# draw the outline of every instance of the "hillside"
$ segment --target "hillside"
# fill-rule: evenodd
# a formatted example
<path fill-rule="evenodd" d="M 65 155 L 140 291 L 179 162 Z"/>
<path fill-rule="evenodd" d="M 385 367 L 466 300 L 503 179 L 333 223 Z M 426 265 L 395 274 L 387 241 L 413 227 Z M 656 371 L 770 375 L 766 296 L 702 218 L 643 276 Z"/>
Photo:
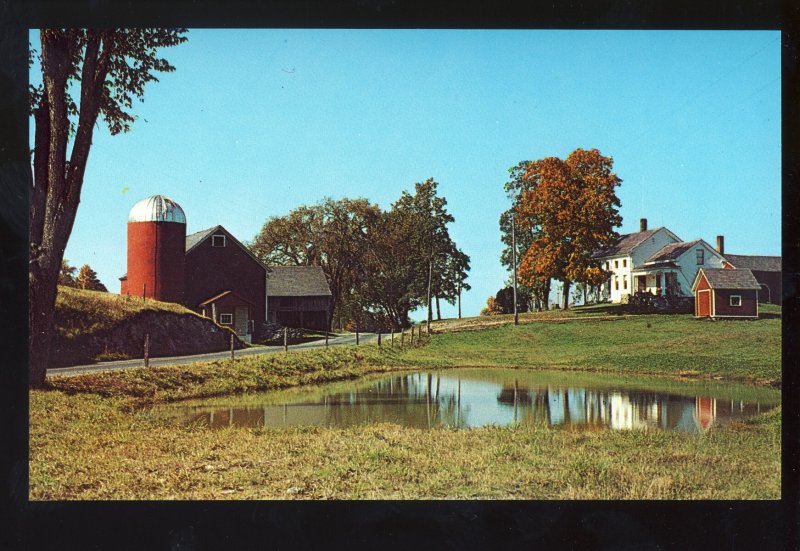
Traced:
<path fill-rule="evenodd" d="M 81 290 L 68 287 L 59 287 L 56 303 L 55 321 L 56 329 L 51 350 L 51 367 L 61 367 L 106 360 L 137 358 L 143 357 L 143 340 L 146 333 L 150 335 L 150 355 L 154 357 L 189 354 L 225 350 L 229 348 L 231 331 L 177 304 L 141 299 L 109 293 Z M 237 349 L 245 346 L 238 338 L 234 341 Z"/>

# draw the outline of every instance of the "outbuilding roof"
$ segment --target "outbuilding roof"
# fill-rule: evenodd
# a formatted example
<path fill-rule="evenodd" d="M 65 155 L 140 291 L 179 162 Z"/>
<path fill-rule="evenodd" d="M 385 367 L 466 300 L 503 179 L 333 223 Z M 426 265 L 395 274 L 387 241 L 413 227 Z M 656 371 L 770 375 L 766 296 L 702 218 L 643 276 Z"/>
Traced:
<path fill-rule="evenodd" d="M 293 297 L 304 296 L 332 296 L 325 274 L 320 266 L 270 266 L 267 278 L 267 296 L 274 297 L 289 296 Z"/>
<path fill-rule="evenodd" d="M 601 250 L 595 254 L 595 258 L 601 258 L 628 254 L 636 247 L 650 237 L 656 234 L 661 228 L 657 228 L 650 230 L 621 235 L 617 243 Z"/>
<path fill-rule="evenodd" d="M 749 269 L 701 268 L 698 272 L 697 278 L 703 275 L 712 289 L 746 289 L 759 290 L 760 286 L 755 277 Z"/>
<path fill-rule="evenodd" d="M 747 269 L 757 271 L 781 272 L 782 268 L 782 261 L 780 256 L 764 256 L 742 255 L 737 255 L 725 254 L 724 256 L 736 269 Z"/>

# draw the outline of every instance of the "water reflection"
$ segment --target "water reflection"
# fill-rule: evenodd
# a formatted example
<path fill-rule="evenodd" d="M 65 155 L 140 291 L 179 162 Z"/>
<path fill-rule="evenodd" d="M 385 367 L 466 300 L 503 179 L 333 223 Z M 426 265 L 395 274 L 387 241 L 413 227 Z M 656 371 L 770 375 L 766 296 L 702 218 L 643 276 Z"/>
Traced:
<path fill-rule="evenodd" d="M 215 428 L 232 425 L 274 427 L 317 425 L 343 427 L 374 422 L 386 422 L 421 428 L 440 426 L 468 428 L 486 425 L 535 424 L 592 429 L 634 430 L 648 428 L 697 432 L 770 409 L 778 404 L 777 399 L 768 403 L 753 402 L 710 396 L 688 396 L 655 391 L 606 388 L 587 385 L 566 386 L 506 380 L 482 380 L 473 376 L 464 379 L 454 370 L 440 373 L 418 373 L 389 377 L 360 386 L 356 382 L 348 390 L 317 391 L 313 398 L 294 397 L 282 399 L 280 393 L 272 393 L 263 405 L 244 407 L 172 406 L 171 413 L 182 423 L 202 423 Z"/>

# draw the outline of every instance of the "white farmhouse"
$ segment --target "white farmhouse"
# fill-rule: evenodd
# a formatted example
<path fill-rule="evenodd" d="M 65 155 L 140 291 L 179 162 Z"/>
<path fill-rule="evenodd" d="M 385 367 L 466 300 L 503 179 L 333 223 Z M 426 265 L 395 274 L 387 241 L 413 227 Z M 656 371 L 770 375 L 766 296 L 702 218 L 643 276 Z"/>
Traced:
<path fill-rule="evenodd" d="M 691 296 L 691 287 L 698 270 L 702 268 L 722 268 L 726 258 L 702 239 L 685 242 L 665 227 L 647 230 L 647 219 L 640 219 L 640 232 L 621 235 L 616 244 L 599 252 L 595 256 L 603 268 L 611 273 L 609 280 L 600 287 L 600 298 L 616 303 L 625 302 L 631 294 L 643 292 L 661 296 Z M 720 248 L 722 238 L 718 238 Z"/>

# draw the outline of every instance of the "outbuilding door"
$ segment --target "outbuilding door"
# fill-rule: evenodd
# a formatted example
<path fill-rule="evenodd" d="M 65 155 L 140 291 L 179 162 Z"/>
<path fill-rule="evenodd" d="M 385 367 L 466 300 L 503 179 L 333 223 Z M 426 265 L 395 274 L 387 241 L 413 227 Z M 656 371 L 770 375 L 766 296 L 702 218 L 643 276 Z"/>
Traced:
<path fill-rule="evenodd" d="M 711 315 L 710 300 L 710 290 L 697 290 L 697 316 L 702 317 Z"/>
<path fill-rule="evenodd" d="M 249 310 L 247 306 L 235 306 L 234 325 L 237 335 L 246 335 L 248 332 L 248 314 Z"/>

